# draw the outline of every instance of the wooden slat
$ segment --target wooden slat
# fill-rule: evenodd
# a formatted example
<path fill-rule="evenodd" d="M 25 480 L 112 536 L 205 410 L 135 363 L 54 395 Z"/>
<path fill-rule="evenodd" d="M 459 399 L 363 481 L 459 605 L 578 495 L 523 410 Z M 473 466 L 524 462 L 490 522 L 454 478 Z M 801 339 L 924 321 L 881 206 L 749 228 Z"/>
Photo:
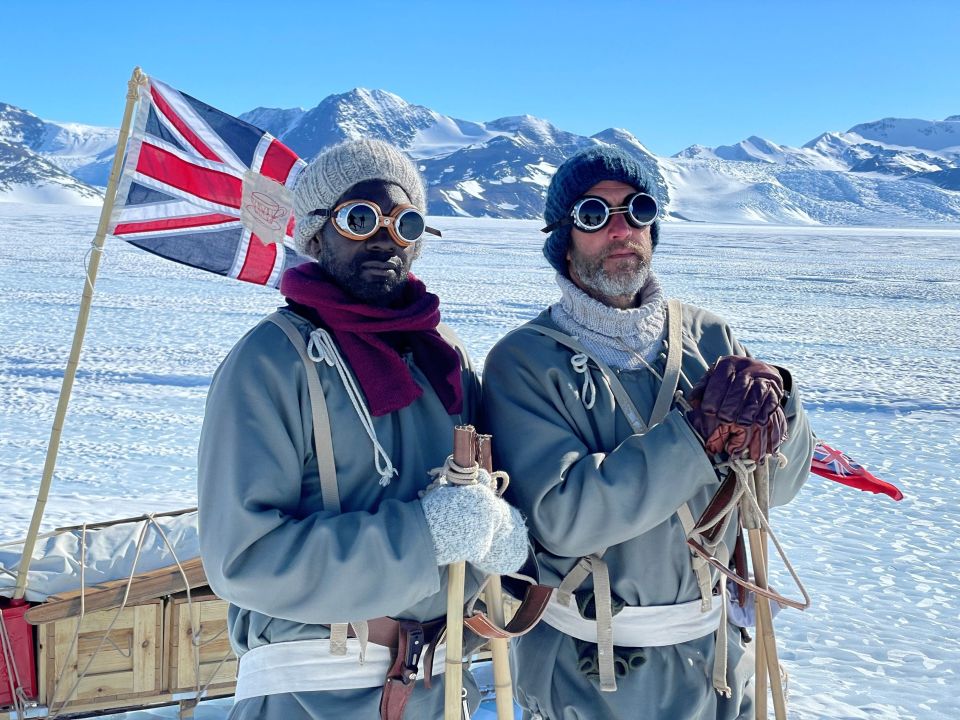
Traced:
<path fill-rule="evenodd" d="M 104 590 L 112 590 L 118 588 L 125 588 L 130 578 L 123 578 L 117 580 L 87 585 L 85 589 L 80 589 L 48 596 L 45 604 L 75 599 L 84 594 L 88 596 L 93 592 L 98 592 Z M 133 580 L 134 585 L 166 576 L 178 570 L 177 564 L 173 564 L 150 571 L 138 573 Z M 189 573 L 190 568 L 195 567 L 200 561 L 199 557 L 180 562 L 184 570 Z M 181 587 L 177 592 L 186 588 Z"/>
<path fill-rule="evenodd" d="M 133 665 L 133 692 L 158 691 L 156 672 L 160 653 L 158 629 L 158 617 L 162 608 L 155 606 L 140 606 L 135 609 L 132 652 L 134 660 Z"/>
<path fill-rule="evenodd" d="M 191 588 L 206 585 L 207 581 L 200 558 L 195 558 L 182 563 L 183 575 L 178 565 L 173 565 L 136 576 L 132 582 L 127 600 L 128 604 L 141 602 L 182 591 L 186 589 L 183 577 L 184 573 Z M 80 592 L 77 591 L 31 608 L 25 615 L 27 622 L 35 625 L 78 616 L 81 610 Z M 125 579 L 106 584 L 100 589 L 87 589 L 84 594 L 84 605 L 87 612 L 106 609 L 120 605 L 123 600 L 128 581 Z"/>

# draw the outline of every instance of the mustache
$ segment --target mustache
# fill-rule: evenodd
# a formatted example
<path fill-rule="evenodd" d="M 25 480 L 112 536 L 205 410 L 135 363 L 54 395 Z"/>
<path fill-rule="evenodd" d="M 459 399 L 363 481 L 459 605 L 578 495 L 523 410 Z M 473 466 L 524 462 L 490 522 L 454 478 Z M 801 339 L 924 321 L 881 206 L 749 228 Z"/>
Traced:
<path fill-rule="evenodd" d="M 642 257 L 643 253 L 643 247 L 641 244 L 634 242 L 626 242 L 608 247 L 603 253 L 602 257 L 605 259 L 611 255 L 626 250 L 632 251 L 635 254 Z"/>
<path fill-rule="evenodd" d="M 375 261 L 389 264 L 399 268 L 403 266 L 403 259 L 398 253 L 389 251 L 375 251 L 371 250 L 357 255 L 354 259 L 354 263 L 358 265 L 368 261 Z"/>

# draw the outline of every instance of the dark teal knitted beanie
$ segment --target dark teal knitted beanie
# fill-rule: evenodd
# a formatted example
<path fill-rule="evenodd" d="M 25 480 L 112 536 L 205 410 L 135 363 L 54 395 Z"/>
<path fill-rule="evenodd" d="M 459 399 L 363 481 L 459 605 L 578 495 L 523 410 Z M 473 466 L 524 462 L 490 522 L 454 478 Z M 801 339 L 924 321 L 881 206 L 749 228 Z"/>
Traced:
<path fill-rule="evenodd" d="M 641 191 L 657 197 L 655 182 L 641 164 L 629 154 L 612 146 L 600 145 L 587 148 L 573 155 L 561 164 L 554 175 L 547 190 L 544 218 L 547 225 L 554 223 L 569 215 L 575 203 L 593 186 L 602 181 L 611 180 L 623 182 Z M 547 237 L 543 249 L 543 254 L 551 265 L 562 275 L 568 276 L 566 256 L 570 241 L 571 226 L 567 224 L 557 228 Z M 652 244 L 655 249 L 659 239 L 659 219 L 651 225 Z"/>

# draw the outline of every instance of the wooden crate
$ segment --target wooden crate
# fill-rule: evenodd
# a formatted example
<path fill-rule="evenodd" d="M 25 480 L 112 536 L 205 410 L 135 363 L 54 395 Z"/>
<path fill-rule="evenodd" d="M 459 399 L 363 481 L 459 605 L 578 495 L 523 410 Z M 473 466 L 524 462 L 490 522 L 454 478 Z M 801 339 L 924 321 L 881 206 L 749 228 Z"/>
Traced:
<path fill-rule="evenodd" d="M 116 608 L 87 613 L 81 622 L 76 618 L 65 618 L 38 626 L 38 660 L 40 701 L 52 709 L 73 712 L 132 704 L 164 694 L 163 664 L 163 600 L 155 599 L 128 606 L 118 613 Z"/>
<path fill-rule="evenodd" d="M 189 604 L 184 593 L 170 597 L 167 601 L 166 630 L 168 657 L 168 688 L 171 693 L 178 694 L 196 692 L 197 688 L 207 688 L 206 697 L 213 697 L 233 694 L 236 682 L 237 662 L 230 645 L 227 627 L 228 603 L 207 590 L 193 592 Z M 199 682 L 196 674 L 199 662 Z M 195 625 L 199 633 L 194 637 Z"/>

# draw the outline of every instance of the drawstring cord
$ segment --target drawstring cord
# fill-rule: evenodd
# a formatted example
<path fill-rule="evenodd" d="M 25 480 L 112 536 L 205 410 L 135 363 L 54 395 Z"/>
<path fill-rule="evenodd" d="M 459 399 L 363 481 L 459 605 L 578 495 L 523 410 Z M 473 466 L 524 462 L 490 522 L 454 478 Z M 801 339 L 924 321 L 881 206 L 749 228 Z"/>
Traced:
<path fill-rule="evenodd" d="M 336 369 L 365 431 L 373 444 L 375 466 L 380 477 L 379 484 L 384 487 L 390 484 L 392 477 L 399 474 L 389 457 L 378 441 L 371 416 L 363 400 L 363 396 L 352 375 L 346 370 L 346 366 L 335 343 L 328 332 L 320 327 L 311 332 L 307 350 L 310 359 L 315 362 L 322 362 Z"/>

